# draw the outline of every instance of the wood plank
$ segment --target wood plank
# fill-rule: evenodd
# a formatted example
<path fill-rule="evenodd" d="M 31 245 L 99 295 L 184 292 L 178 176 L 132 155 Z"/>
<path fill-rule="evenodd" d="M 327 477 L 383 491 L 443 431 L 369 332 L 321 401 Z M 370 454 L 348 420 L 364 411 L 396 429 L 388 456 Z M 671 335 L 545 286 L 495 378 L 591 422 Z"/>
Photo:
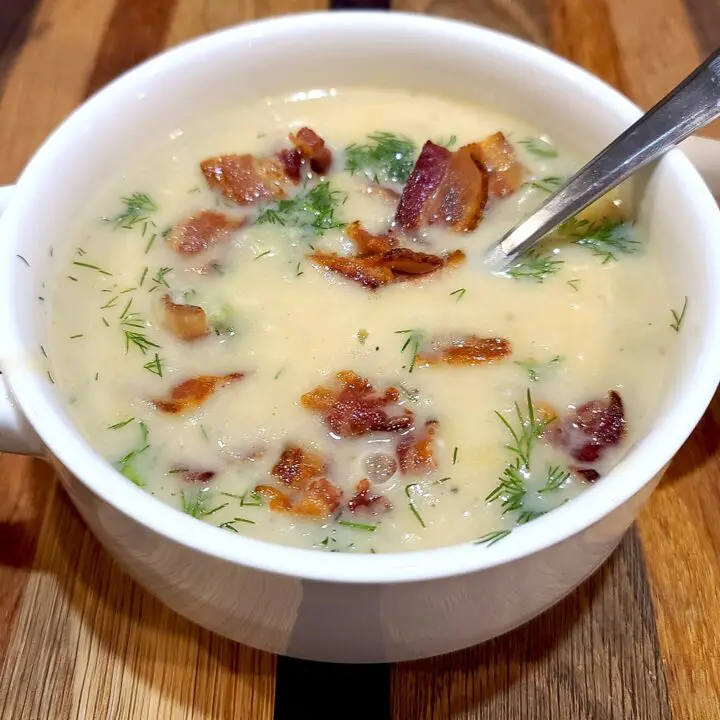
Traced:
<path fill-rule="evenodd" d="M 574 593 L 540 617 L 502 637 L 458 653 L 396 666 L 393 673 L 393 720 L 434 720 L 441 717 L 456 720 L 494 720 L 498 718 L 529 720 L 564 718 L 571 720 L 668 720 L 671 716 L 664 673 L 656 639 L 651 598 L 644 571 L 642 551 L 636 533 L 632 530 L 609 562 Z"/>
<path fill-rule="evenodd" d="M 21 603 L 16 630 L 9 645 L 5 669 L 0 676 L 0 718 L 51 718 L 58 720 L 81 717 L 126 719 L 147 718 L 216 718 L 247 717 L 257 720 L 268 720 L 272 715 L 275 658 L 214 635 L 173 613 L 124 575 L 89 533 L 60 488 L 41 530 L 34 572 Z"/>
<path fill-rule="evenodd" d="M 0 184 L 13 182 L 31 155 L 45 138 L 81 101 L 89 74 L 106 24 L 112 11 L 115 0 L 42 0 L 33 17 L 31 26 L 22 48 L 16 53 L 6 76 L 0 100 L 0 149 L 2 156 L 0 167 Z"/>

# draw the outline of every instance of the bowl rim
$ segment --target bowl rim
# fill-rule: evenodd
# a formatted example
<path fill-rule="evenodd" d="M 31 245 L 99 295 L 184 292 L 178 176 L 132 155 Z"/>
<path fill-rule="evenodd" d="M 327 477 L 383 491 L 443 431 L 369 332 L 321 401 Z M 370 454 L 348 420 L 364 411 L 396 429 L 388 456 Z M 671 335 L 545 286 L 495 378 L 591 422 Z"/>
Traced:
<path fill-rule="evenodd" d="M 607 476 L 569 503 L 526 525 L 516 528 L 503 542 L 487 548 L 468 542 L 431 549 L 369 555 L 334 553 L 291 547 L 232 534 L 189 517 L 126 481 L 51 408 L 38 372 L 10 367 L 3 371 L 9 386 L 22 411 L 52 454 L 89 490 L 113 508 L 158 535 L 205 556 L 271 574 L 331 583 L 366 584 L 391 584 L 426 581 L 478 572 L 524 558 L 563 542 L 589 528 L 642 490 L 668 463 L 697 424 L 711 400 L 720 379 L 720 309 L 720 282 L 708 287 L 706 325 L 701 329 L 707 343 L 693 374 L 681 382 L 684 390 L 671 410 L 666 411 L 650 432 L 635 445 Z M 43 143 L 19 178 L 18 188 L 0 225 L 0 232 L 5 235 L 5 217 L 19 213 L 19 196 L 30 192 L 35 174 L 46 159 L 62 152 L 68 139 L 81 132 L 86 117 L 163 68 L 185 65 L 197 52 L 220 52 L 226 44 L 285 32 L 302 33 L 341 27 L 360 33 L 378 28 L 427 36 L 450 33 L 498 53 L 511 54 L 516 62 L 591 88 L 618 117 L 629 124 L 642 114 L 639 108 L 612 87 L 578 66 L 546 50 L 506 34 L 461 21 L 437 18 L 417 13 L 374 11 L 310 11 L 248 22 L 192 39 L 157 55 L 120 76 L 80 105 Z M 680 151 L 674 149 L 662 161 L 681 179 L 695 203 L 687 212 L 696 215 L 720 237 L 720 210 L 698 173 Z M 21 347 L 11 310 L 0 326 Z M 720 277 L 720 247 L 708 249 L 713 274 Z M 5 288 L 6 307 L 13 309 L 11 282 Z M 12 254 L 7 252 L 0 265 L 8 263 Z"/>

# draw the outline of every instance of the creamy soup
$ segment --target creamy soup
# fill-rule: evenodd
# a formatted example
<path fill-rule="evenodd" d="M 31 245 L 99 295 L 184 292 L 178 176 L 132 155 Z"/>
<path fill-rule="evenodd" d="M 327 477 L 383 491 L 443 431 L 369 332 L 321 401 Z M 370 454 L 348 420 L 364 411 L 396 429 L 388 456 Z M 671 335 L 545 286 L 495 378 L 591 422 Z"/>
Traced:
<path fill-rule="evenodd" d="M 475 541 L 487 545 L 568 500 L 601 478 L 647 429 L 663 386 L 671 346 L 683 317 L 658 301 L 666 285 L 655 250 L 633 224 L 623 203 L 606 201 L 557 231 L 544 247 L 501 275 L 490 275 L 482 265 L 485 249 L 557 187 L 579 164 L 546 134 L 487 108 L 397 91 L 351 89 L 272 98 L 222 111 L 174 132 L 151 153 L 128 154 L 127 165 L 88 197 L 86 213 L 72 230 L 70 250 L 54 283 L 48 367 L 80 429 L 95 448 L 119 470 L 116 482 L 132 482 L 180 511 L 233 533 L 324 551 L 389 552 Z"/>

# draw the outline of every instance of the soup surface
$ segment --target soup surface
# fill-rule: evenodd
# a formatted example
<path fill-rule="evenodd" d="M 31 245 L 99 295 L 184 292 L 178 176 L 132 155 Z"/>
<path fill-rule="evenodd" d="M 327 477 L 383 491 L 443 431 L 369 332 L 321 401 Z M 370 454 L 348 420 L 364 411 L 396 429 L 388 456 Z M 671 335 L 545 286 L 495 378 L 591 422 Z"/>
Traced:
<path fill-rule="evenodd" d="M 601 478 L 648 427 L 667 372 L 669 350 L 682 318 L 671 327 L 659 260 L 620 202 L 605 201 L 559 230 L 542 249 L 499 276 L 483 269 L 484 250 L 570 175 L 578 164 L 538 130 L 479 106 L 396 91 L 349 89 L 272 98 L 220 112 L 174 132 L 151 153 L 128 154 L 126 168 L 88 198 L 86 216 L 79 219 L 52 293 L 52 342 L 45 350 L 50 374 L 68 401 L 69 411 L 91 444 L 119 470 L 118 482 L 133 482 L 177 509 L 230 532 L 323 551 L 389 552 L 475 541 L 490 545 L 520 525 L 562 504 Z"/>

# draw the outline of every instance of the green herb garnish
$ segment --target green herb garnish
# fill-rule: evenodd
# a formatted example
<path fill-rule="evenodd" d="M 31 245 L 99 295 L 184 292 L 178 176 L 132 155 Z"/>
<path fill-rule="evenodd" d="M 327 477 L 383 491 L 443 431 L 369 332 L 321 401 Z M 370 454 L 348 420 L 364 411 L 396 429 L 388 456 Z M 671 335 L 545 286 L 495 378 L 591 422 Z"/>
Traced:
<path fill-rule="evenodd" d="M 416 364 L 419 347 L 424 338 L 424 334 L 420 331 L 415 329 L 408 329 L 395 331 L 395 334 L 402 334 L 407 336 L 400 352 L 402 353 L 409 349 L 411 354 L 411 359 L 409 364 L 408 371 L 412 373 Z"/>
<path fill-rule="evenodd" d="M 158 207 L 148 194 L 137 192 L 129 196 L 122 197 L 121 201 L 125 206 L 119 214 L 112 218 L 103 218 L 108 222 L 114 223 L 115 228 L 132 229 L 139 223 L 143 223 L 145 229 L 151 213 L 157 211 Z"/>
<path fill-rule="evenodd" d="M 344 227 L 345 223 L 335 220 L 335 210 L 348 199 L 346 194 L 332 189 L 328 181 L 323 181 L 309 191 L 304 190 L 293 197 L 281 200 L 259 213 L 255 222 L 259 224 L 278 224 L 282 226 L 296 227 L 303 231 L 311 232 L 316 235 L 321 235 L 327 230 Z"/>
<path fill-rule="evenodd" d="M 513 531 L 508 529 L 499 530 L 488 532 L 476 540 L 475 540 L 473 544 L 486 544 L 488 547 L 498 542 L 508 536 Z"/>
<path fill-rule="evenodd" d="M 459 301 L 463 297 L 466 292 L 466 288 L 460 288 L 450 293 L 450 296 L 456 296 L 456 301 Z"/>
<path fill-rule="evenodd" d="M 145 364 L 144 364 L 143 368 L 161 377 L 163 376 L 163 368 L 162 361 L 158 354 L 159 353 L 154 353 L 154 359 Z"/>
<path fill-rule="evenodd" d="M 580 279 L 573 279 L 566 281 L 566 284 L 570 286 L 571 288 L 577 292 L 579 291 L 577 286 L 580 281 Z"/>
<path fill-rule="evenodd" d="M 408 504 L 411 511 L 418 521 L 423 528 L 426 528 L 425 522 L 418 511 L 415 505 L 413 498 L 413 493 L 414 489 L 421 486 L 417 483 L 413 483 L 405 486 L 405 493 L 408 500 Z"/>
<path fill-rule="evenodd" d="M 110 430 L 115 430 L 124 427 L 129 424 L 135 420 L 135 417 L 131 417 L 123 421 L 121 421 L 110 426 L 108 426 L 109 431 Z"/>
<path fill-rule="evenodd" d="M 453 134 L 446 138 L 444 137 L 434 140 L 435 144 L 442 146 L 448 149 L 450 149 L 457 144 L 457 135 Z"/>
<path fill-rule="evenodd" d="M 537 492 L 541 494 L 555 491 L 561 488 L 570 476 L 570 473 L 558 466 L 552 466 L 548 468 L 545 483 Z"/>
<path fill-rule="evenodd" d="M 542 282 L 549 276 L 557 272 L 565 261 L 554 259 L 554 256 L 550 254 L 543 254 L 531 251 L 521 257 L 520 261 L 511 266 L 506 272 L 507 275 L 515 279 L 531 279 L 537 282 Z"/>
<path fill-rule="evenodd" d="M 596 222 L 592 222 L 585 219 L 572 218 L 559 226 L 558 236 L 570 239 L 572 243 L 590 249 L 594 255 L 601 257 L 604 264 L 617 259 L 617 253 L 632 254 L 638 252 L 640 243 L 632 235 L 632 224 L 618 220 L 614 221 L 606 217 Z"/>
<path fill-rule="evenodd" d="M 104 275 L 108 276 L 112 276 L 112 273 L 109 272 L 96 265 L 79 261 L 73 261 L 73 265 L 85 268 L 92 269 Z"/>
<path fill-rule="evenodd" d="M 671 310 L 673 321 L 669 326 L 677 333 L 679 333 L 686 313 L 688 302 L 688 298 L 689 297 L 685 296 L 683 305 L 681 310 L 679 313 L 672 309 Z"/>
<path fill-rule="evenodd" d="M 222 522 L 218 527 L 232 531 L 237 533 L 238 531 L 233 525 L 238 522 L 242 522 L 248 524 L 256 524 L 255 521 L 244 518 L 239 517 L 235 517 L 230 521 Z"/>
<path fill-rule="evenodd" d="M 341 526 L 364 531 L 369 532 L 373 532 L 377 529 L 378 525 L 376 524 L 369 524 L 359 523 L 348 521 L 342 520 L 338 520 L 337 524 Z"/>
<path fill-rule="evenodd" d="M 145 482 L 136 469 L 134 463 L 137 457 L 146 451 L 150 446 L 148 440 L 149 434 L 147 426 L 142 419 L 139 423 L 141 434 L 141 440 L 138 448 L 132 450 L 120 459 L 115 465 L 119 472 L 132 482 L 139 487 L 145 487 Z M 118 426 L 121 427 L 128 423 L 126 422 Z M 118 429 L 112 426 L 108 429 Z"/>
<path fill-rule="evenodd" d="M 549 143 L 539 138 L 526 138 L 518 141 L 522 145 L 523 145 L 528 152 L 539 157 L 548 158 L 555 158 L 558 154 L 557 150 Z"/>
<path fill-rule="evenodd" d="M 367 136 L 368 144 L 351 144 L 346 149 L 345 169 L 352 174 L 363 173 L 370 179 L 376 183 L 387 182 L 402 184 L 406 182 L 414 166 L 417 148 L 414 142 L 407 137 L 390 132 L 377 131 Z"/>
<path fill-rule="evenodd" d="M 201 491 L 197 493 L 191 498 L 186 497 L 184 491 L 180 491 L 181 501 L 181 505 L 183 512 L 195 518 L 200 519 L 211 515 L 226 507 L 229 503 L 224 503 L 211 509 L 206 508 L 211 496 L 209 493 Z"/>
<path fill-rule="evenodd" d="M 526 186 L 543 191 L 549 194 L 551 194 L 559 187 L 567 181 L 567 177 L 553 176 L 549 176 L 526 182 Z"/>
<path fill-rule="evenodd" d="M 564 359 L 560 356 L 556 356 L 547 362 L 540 362 L 533 359 L 530 359 L 526 361 L 515 361 L 515 364 L 523 368 L 527 373 L 530 380 L 537 383 L 544 371 L 559 363 Z"/>

